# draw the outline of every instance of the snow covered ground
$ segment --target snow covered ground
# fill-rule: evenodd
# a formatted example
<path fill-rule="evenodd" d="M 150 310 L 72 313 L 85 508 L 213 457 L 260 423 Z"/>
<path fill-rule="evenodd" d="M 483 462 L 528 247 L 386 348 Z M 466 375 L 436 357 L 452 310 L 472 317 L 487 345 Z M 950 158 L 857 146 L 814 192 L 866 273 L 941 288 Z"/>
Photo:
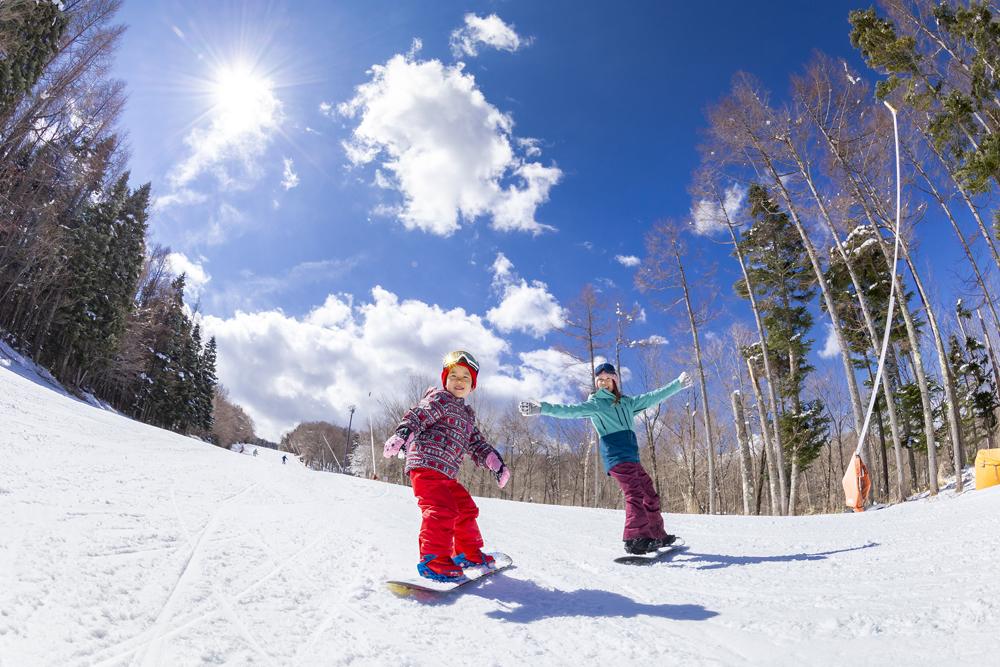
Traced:
<path fill-rule="evenodd" d="M 685 537 L 689 550 L 654 568 L 615 565 L 623 519 L 620 512 L 481 500 L 481 524 L 488 546 L 512 554 L 517 567 L 469 587 L 467 593 L 429 602 L 393 596 L 382 582 L 414 574 L 419 513 L 408 488 L 308 470 L 293 460 L 282 466 L 279 453 L 260 448 L 258 457 L 240 455 L 128 420 L 52 390 L 49 380 L 0 353 L 0 665 L 366 665 L 833 664 L 996 665 L 996 622 L 1000 614 L 995 565 L 1000 548 L 1000 488 L 940 496 L 866 514 L 784 518 L 667 515 L 668 529 Z"/>

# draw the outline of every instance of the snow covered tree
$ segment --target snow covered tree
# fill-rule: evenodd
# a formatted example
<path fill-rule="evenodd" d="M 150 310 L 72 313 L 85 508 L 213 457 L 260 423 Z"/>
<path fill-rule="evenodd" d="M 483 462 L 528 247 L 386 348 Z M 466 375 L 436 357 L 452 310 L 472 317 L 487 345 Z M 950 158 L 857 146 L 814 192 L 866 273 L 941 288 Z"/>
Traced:
<path fill-rule="evenodd" d="M 209 339 L 199 359 L 196 384 L 197 388 L 196 394 L 195 425 L 199 428 L 210 433 L 213 429 L 214 421 L 213 400 L 218 383 L 216 374 L 217 346 L 216 340 L 214 336 Z M 196 331 L 200 330 L 196 326 Z"/>

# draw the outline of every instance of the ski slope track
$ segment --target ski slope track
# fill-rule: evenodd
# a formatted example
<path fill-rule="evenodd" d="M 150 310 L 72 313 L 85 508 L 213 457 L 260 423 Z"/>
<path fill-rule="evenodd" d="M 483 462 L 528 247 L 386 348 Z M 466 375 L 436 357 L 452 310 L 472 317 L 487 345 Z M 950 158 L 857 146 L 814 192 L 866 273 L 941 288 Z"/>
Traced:
<path fill-rule="evenodd" d="M 1000 488 L 923 498 L 876 512 L 788 518 L 666 515 L 667 529 L 684 537 L 686 549 L 654 567 L 629 567 L 612 563 L 621 550 L 622 512 L 482 499 L 480 523 L 489 549 L 510 553 L 516 566 L 458 594 L 430 601 L 395 597 L 382 583 L 415 573 L 419 512 L 408 487 L 307 470 L 293 458 L 282 466 L 279 453 L 261 448 L 257 457 L 231 452 L 130 420 L 71 397 L 8 350 L 0 349 L 0 666 L 62 665 L 585 665 L 589 664 L 736 665 L 841 665 L 845 664 L 996 665 L 995 630 L 1000 611 L 994 565 L 1000 549 Z"/>

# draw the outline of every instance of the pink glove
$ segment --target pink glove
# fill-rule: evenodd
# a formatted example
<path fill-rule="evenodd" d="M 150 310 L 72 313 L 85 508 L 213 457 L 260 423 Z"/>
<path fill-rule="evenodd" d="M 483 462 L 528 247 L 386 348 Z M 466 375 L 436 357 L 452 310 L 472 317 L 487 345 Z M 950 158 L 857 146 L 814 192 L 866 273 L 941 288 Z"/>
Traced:
<path fill-rule="evenodd" d="M 510 471 L 494 450 L 487 457 L 485 463 L 487 468 L 493 472 L 497 480 L 498 486 L 502 489 L 506 485 L 510 478 Z"/>
<path fill-rule="evenodd" d="M 411 433 L 409 428 L 405 426 L 401 426 L 384 444 L 383 457 L 390 458 L 397 455 L 401 450 L 405 452 L 408 447 L 414 438 L 414 434 Z"/>

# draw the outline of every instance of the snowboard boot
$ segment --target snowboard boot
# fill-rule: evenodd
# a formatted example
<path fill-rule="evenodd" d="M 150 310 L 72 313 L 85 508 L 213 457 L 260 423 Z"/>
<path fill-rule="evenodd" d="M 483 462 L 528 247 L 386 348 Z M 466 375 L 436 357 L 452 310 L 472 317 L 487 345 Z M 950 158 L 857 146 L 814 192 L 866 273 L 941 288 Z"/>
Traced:
<path fill-rule="evenodd" d="M 423 556 L 417 567 L 420 576 L 431 580 L 448 583 L 459 583 L 466 579 L 460 567 L 456 566 L 450 559 L 446 562 L 438 560 L 436 554 L 428 554 Z"/>
<path fill-rule="evenodd" d="M 653 540 L 651 545 L 653 549 L 658 549 L 668 547 L 672 545 L 677 539 L 676 535 L 667 534 L 665 537 Z"/>
<path fill-rule="evenodd" d="M 645 554 L 651 551 L 655 551 L 658 540 L 646 537 L 638 537 L 624 540 L 624 548 L 627 553 L 638 555 Z"/>
<path fill-rule="evenodd" d="M 464 570 L 471 567 L 486 567 L 492 570 L 495 566 L 495 559 L 491 556 L 480 551 L 477 556 L 467 557 L 465 553 L 460 553 L 452 557 L 453 562 Z"/>

